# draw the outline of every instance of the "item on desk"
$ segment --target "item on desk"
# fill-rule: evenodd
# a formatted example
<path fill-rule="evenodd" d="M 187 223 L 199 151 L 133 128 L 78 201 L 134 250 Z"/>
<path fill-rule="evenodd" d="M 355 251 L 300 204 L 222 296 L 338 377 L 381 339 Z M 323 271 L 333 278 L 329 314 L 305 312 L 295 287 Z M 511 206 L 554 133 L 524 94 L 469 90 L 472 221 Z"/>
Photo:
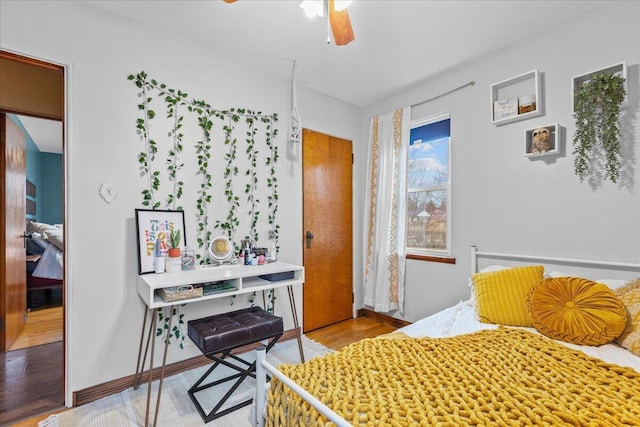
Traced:
<path fill-rule="evenodd" d="M 195 288 L 191 285 L 187 285 L 185 286 L 179 286 L 175 287 L 161 288 L 156 291 L 162 300 L 166 302 L 170 302 L 192 298 L 203 297 L 203 289 L 200 287 L 195 287 Z"/>
<path fill-rule="evenodd" d="M 181 267 L 182 271 L 186 271 L 193 270 L 195 267 L 195 251 L 187 246 L 185 249 L 181 259 Z"/>
<path fill-rule="evenodd" d="M 182 258 L 180 257 L 166 257 L 165 262 L 165 271 L 168 273 L 173 273 L 182 271 Z"/>
<path fill-rule="evenodd" d="M 274 273 L 262 275 L 259 275 L 259 277 L 268 281 L 274 282 L 275 281 L 290 280 L 294 278 L 294 272 L 292 271 L 288 271 L 286 272 Z"/>
<path fill-rule="evenodd" d="M 250 265 L 250 256 L 249 243 L 247 242 L 245 247 L 244 256 L 244 264 L 246 265 Z"/>
<path fill-rule="evenodd" d="M 156 273 L 165 273 L 165 259 L 161 249 L 161 244 L 159 240 L 156 240 L 154 247 L 154 261 L 153 259 L 154 271 Z"/>
<path fill-rule="evenodd" d="M 205 283 L 201 285 L 203 291 L 203 295 L 205 296 L 213 294 L 221 293 L 225 292 L 236 291 L 237 287 L 228 282 L 219 282 Z"/>
<path fill-rule="evenodd" d="M 261 255 L 258 256 L 258 265 L 263 265 L 265 262 L 265 256 L 261 254 Z"/>

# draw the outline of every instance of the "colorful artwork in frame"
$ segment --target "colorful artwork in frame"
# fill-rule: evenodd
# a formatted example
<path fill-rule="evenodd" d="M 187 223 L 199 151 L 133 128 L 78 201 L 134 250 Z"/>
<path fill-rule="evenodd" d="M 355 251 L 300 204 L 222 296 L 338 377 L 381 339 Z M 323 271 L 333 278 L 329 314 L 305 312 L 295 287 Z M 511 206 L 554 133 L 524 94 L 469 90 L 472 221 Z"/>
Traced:
<path fill-rule="evenodd" d="M 136 223 L 136 228 L 138 252 L 138 274 L 154 273 L 154 252 L 157 241 L 162 254 L 166 254 L 169 248 L 169 237 L 172 230 L 181 230 L 181 247 L 185 247 L 186 244 L 184 211 L 157 210 L 135 209 Z"/>

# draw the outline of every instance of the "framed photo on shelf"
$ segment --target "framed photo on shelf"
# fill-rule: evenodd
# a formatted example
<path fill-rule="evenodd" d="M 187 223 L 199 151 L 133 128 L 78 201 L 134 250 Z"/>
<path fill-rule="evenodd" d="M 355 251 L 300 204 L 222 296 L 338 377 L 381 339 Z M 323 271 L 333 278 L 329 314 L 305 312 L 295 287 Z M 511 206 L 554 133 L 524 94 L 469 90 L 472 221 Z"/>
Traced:
<path fill-rule="evenodd" d="M 154 253 L 157 241 L 163 255 L 168 251 L 170 234 L 172 230 L 180 230 L 181 240 L 181 247 L 186 246 L 186 240 L 184 211 L 158 210 L 136 209 L 135 211 L 138 259 L 138 274 L 154 273 Z"/>

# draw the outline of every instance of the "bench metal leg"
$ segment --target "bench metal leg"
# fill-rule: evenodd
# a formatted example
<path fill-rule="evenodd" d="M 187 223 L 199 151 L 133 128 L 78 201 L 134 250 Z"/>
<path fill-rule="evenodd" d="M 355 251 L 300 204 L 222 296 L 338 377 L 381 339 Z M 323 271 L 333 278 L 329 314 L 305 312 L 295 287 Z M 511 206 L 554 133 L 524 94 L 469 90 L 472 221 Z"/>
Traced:
<path fill-rule="evenodd" d="M 250 363 L 231 353 L 235 347 L 220 352 L 205 355 L 215 362 L 205 373 L 188 391 L 190 397 L 204 422 L 206 423 L 232 412 L 240 408 L 251 404 L 252 399 L 248 399 L 228 408 L 220 410 L 224 404 L 233 394 L 245 379 L 250 376 L 256 379 L 256 362 Z M 224 383 L 235 379 L 236 381 L 208 414 L 204 410 L 197 399 L 195 393 Z M 224 365 L 239 372 L 203 385 L 201 385 L 205 380 L 219 365 Z M 267 353 L 274 346 L 283 333 L 263 338 L 270 340 L 266 348 Z M 231 363 L 225 359 L 230 357 L 248 366 L 247 368 Z M 221 354 L 220 358 L 215 354 Z"/>

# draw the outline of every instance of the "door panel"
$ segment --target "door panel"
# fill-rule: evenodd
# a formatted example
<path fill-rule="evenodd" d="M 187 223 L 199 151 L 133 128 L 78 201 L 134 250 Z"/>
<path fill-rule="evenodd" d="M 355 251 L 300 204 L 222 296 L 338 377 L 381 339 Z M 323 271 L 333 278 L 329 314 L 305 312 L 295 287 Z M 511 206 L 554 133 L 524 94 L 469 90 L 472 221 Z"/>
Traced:
<path fill-rule="evenodd" d="M 352 227 L 352 142 L 304 129 L 303 134 L 303 232 L 305 240 L 303 244 L 303 254 L 305 270 L 304 301 L 304 332 L 306 332 L 344 320 L 352 318 L 353 295 Z M 307 232 L 311 233 L 307 239 Z"/>
<path fill-rule="evenodd" d="M 2 150 L 0 163 L 3 171 L 2 184 L 0 190 L 5 208 L 2 213 L 3 217 L 1 223 L 5 224 L 4 229 L 0 231 L 2 244 L 0 260 L 0 295 L 4 295 L 0 310 L 0 319 L 4 321 L 5 326 L 0 333 L 0 350 L 6 351 L 10 346 L 25 326 L 26 306 L 26 255 L 23 236 L 25 229 L 25 170 L 26 160 L 25 155 L 26 139 L 22 131 L 4 114 L 0 114 L 0 139 Z"/>

